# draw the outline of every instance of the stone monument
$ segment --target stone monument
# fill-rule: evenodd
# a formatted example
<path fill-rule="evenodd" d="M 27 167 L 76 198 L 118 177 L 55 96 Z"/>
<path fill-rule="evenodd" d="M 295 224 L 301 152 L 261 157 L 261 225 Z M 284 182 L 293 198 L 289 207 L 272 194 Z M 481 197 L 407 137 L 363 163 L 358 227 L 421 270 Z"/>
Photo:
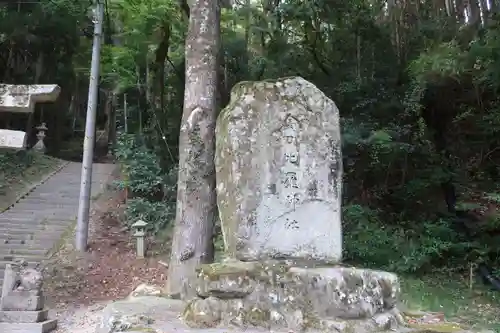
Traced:
<path fill-rule="evenodd" d="M 399 294 L 398 277 L 392 273 L 340 266 L 342 250 L 341 211 L 342 162 L 339 112 L 334 102 L 313 85 L 299 76 L 272 81 L 240 83 L 233 88 L 230 103 L 219 115 L 216 130 L 216 169 L 218 204 L 227 258 L 224 262 L 201 266 L 194 287 L 197 296 L 190 300 L 182 316 L 190 326 L 207 328 L 221 325 L 254 326 L 288 329 L 293 331 L 320 330 L 331 332 L 377 332 L 393 329 L 404 322 L 396 307 Z"/>
<path fill-rule="evenodd" d="M 0 84 L 0 112 L 13 113 L 25 113 L 31 118 L 34 113 L 36 103 L 53 102 L 58 98 L 61 88 L 57 85 L 20 85 Z M 0 129 L 0 148 L 21 149 L 25 149 L 27 144 L 27 134 L 23 131 Z M 45 149 L 43 142 L 46 130 L 45 123 L 38 127 L 39 132 L 37 136 L 38 140 L 38 148 Z M 43 135 L 40 137 L 40 132 Z"/>
<path fill-rule="evenodd" d="M 0 332 L 5 333 L 20 333 L 24 332 L 29 333 L 46 333 L 54 330 L 57 326 L 57 320 L 48 320 L 48 310 L 44 309 L 44 297 L 42 292 L 43 280 L 42 274 L 35 269 L 27 267 L 27 263 L 23 260 L 19 261 L 6 265 L 2 289 L 0 319 Z"/>

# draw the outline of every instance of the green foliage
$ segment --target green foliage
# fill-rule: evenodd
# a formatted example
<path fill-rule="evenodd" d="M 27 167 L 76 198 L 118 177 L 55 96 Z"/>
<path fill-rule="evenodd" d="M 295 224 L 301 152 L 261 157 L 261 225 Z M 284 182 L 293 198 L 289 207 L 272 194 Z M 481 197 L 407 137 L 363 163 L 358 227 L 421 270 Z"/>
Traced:
<path fill-rule="evenodd" d="M 153 202 L 143 198 L 135 198 L 129 200 L 126 207 L 127 225 L 131 225 L 140 219 L 148 223 L 147 229 L 154 234 L 157 234 L 173 224 L 175 217 L 175 204 L 163 201 L 157 202 Z"/>
<path fill-rule="evenodd" d="M 411 76 L 415 78 L 418 82 L 437 81 L 441 79 L 450 79 L 448 78 L 458 79 L 465 72 L 465 59 L 466 55 L 460 48 L 456 41 L 451 41 L 451 42 L 440 44 L 426 52 L 423 53 L 409 65 L 409 71 Z"/>
<path fill-rule="evenodd" d="M 153 150 L 147 147 L 142 138 L 132 134 L 119 133 L 115 155 L 122 168 L 123 178 L 117 182 L 118 188 L 127 189 L 132 192 L 133 198 L 129 200 L 126 210 L 127 222 L 130 225 L 141 219 L 148 223 L 148 229 L 155 234 L 163 230 L 172 223 L 175 217 L 175 206 L 176 190 L 177 168 L 172 168 L 165 174 L 159 164 L 158 159 Z"/>
<path fill-rule="evenodd" d="M 156 195 L 161 189 L 163 183 L 162 172 L 156 156 L 152 150 L 147 147 L 136 135 L 120 133 L 118 137 L 115 155 L 122 167 L 125 178 L 118 182 L 119 188 L 128 188 L 133 192 L 143 196 Z"/>
<path fill-rule="evenodd" d="M 343 212 L 344 227 L 345 260 L 355 263 L 360 263 L 376 268 L 382 268 L 401 273 L 425 273 L 435 269 L 432 267 L 447 267 L 452 270 L 461 269 L 470 261 L 483 260 L 493 251 L 500 251 L 500 246 L 493 244 L 487 235 L 475 241 L 465 240 L 452 228 L 452 224 L 447 220 L 429 221 L 413 221 L 403 222 L 396 226 L 384 224 L 380 213 L 359 205 L 346 205 Z M 491 229 L 498 228 L 498 219 L 495 225 L 490 224 Z"/>

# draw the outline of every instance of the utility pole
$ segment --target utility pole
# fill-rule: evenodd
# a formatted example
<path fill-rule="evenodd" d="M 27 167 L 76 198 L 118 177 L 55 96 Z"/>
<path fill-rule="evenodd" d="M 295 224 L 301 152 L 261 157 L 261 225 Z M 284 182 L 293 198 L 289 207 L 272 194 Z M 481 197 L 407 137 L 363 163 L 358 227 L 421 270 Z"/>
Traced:
<path fill-rule="evenodd" d="M 87 251 L 89 221 L 89 217 L 92 175 L 92 168 L 95 140 L 96 116 L 98 92 L 100 59 L 100 53 L 104 11 L 104 4 L 100 0 L 96 0 L 94 15 L 94 31 L 93 46 L 89 84 L 88 99 L 83 154 L 79 203 L 77 225 L 75 244 L 78 251 Z"/>

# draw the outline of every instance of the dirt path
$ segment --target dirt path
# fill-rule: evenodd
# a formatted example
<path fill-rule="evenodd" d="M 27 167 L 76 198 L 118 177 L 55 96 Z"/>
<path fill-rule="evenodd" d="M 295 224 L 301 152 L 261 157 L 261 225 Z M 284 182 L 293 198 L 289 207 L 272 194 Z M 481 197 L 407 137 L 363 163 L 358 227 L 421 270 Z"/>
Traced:
<path fill-rule="evenodd" d="M 129 232 L 120 221 L 124 216 L 124 196 L 112 190 L 108 190 L 95 201 L 91 212 L 89 242 L 89 251 L 83 255 L 78 254 L 73 247 L 74 233 L 68 236 L 64 241 L 60 249 L 45 265 L 44 271 L 47 276 L 44 291 L 47 298 L 48 306 L 59 320 L 59 328 L 57 332 L 94 332 L 93 328 L 98 320 L 96 312 L 108 301 L 124 298 L 136 287 L 142 283 L 161 286 L 165 284 L 167 269 L 166 264 L 156 258 L 137 259 L 135 255 L 135 248 Z M 93 330 L 88 330 L 91 325 Z"/>

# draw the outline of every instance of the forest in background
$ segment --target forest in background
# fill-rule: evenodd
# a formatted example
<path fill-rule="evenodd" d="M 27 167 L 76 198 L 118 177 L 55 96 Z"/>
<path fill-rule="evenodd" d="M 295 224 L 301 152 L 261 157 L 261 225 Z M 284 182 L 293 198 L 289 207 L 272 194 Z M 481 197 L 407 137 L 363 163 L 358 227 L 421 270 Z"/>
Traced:
<path fill-rule="evenodd" d="M 344 237 L 346 261 L 403 273 L 424 273 L 439 270 L 463 272 L 470 263 L 486 262 L 493 267 L 500 267 L 499 253 L 500 217 L 497 211 L 500 201 L 499 174 L 500 86 L 500 2 L 496 0 L 379 1 L 375 0 L 334 1 L 318 0 L 240 0 L 222 7 L 218 101 L 221 106 L 228 104 L 231 88 L 236 82 L 298 75 L 314 83 L 336 102 L 342 117 L 344 168 Z M 106 0 L 99 97 L 98 124 L 101 129 L 112 129 L 115 118 L 118 128 L 116 140 L 110 140 L 126 177 L 118 185 L 129 188 L 128 217 L 132 224 L 139 217 L 150 222 L 151 231 L 160 234 L 174 223 L 175 212 L 179 130 L 182 113 L 185 77 L 184 43 L 187 30 L 186 2 L 174 0 Z M 23 1 L 0 1 L 0 79 L 2 83 L 29 84 L 58 83 L 63 90 L 57 102 L 37 107 L 34 125 L 45 121 L 49 129 L 46 143 L 52 155 L 59 156 L 67 149 L 68 138 L 79 138 L 84 125 L 93 29 L 90 0 Z M 2 114 L 0 124 L 25 129 L 26 119 L 8 118 Z M 13 163 L 2 157 L 2 169 Z"/>

